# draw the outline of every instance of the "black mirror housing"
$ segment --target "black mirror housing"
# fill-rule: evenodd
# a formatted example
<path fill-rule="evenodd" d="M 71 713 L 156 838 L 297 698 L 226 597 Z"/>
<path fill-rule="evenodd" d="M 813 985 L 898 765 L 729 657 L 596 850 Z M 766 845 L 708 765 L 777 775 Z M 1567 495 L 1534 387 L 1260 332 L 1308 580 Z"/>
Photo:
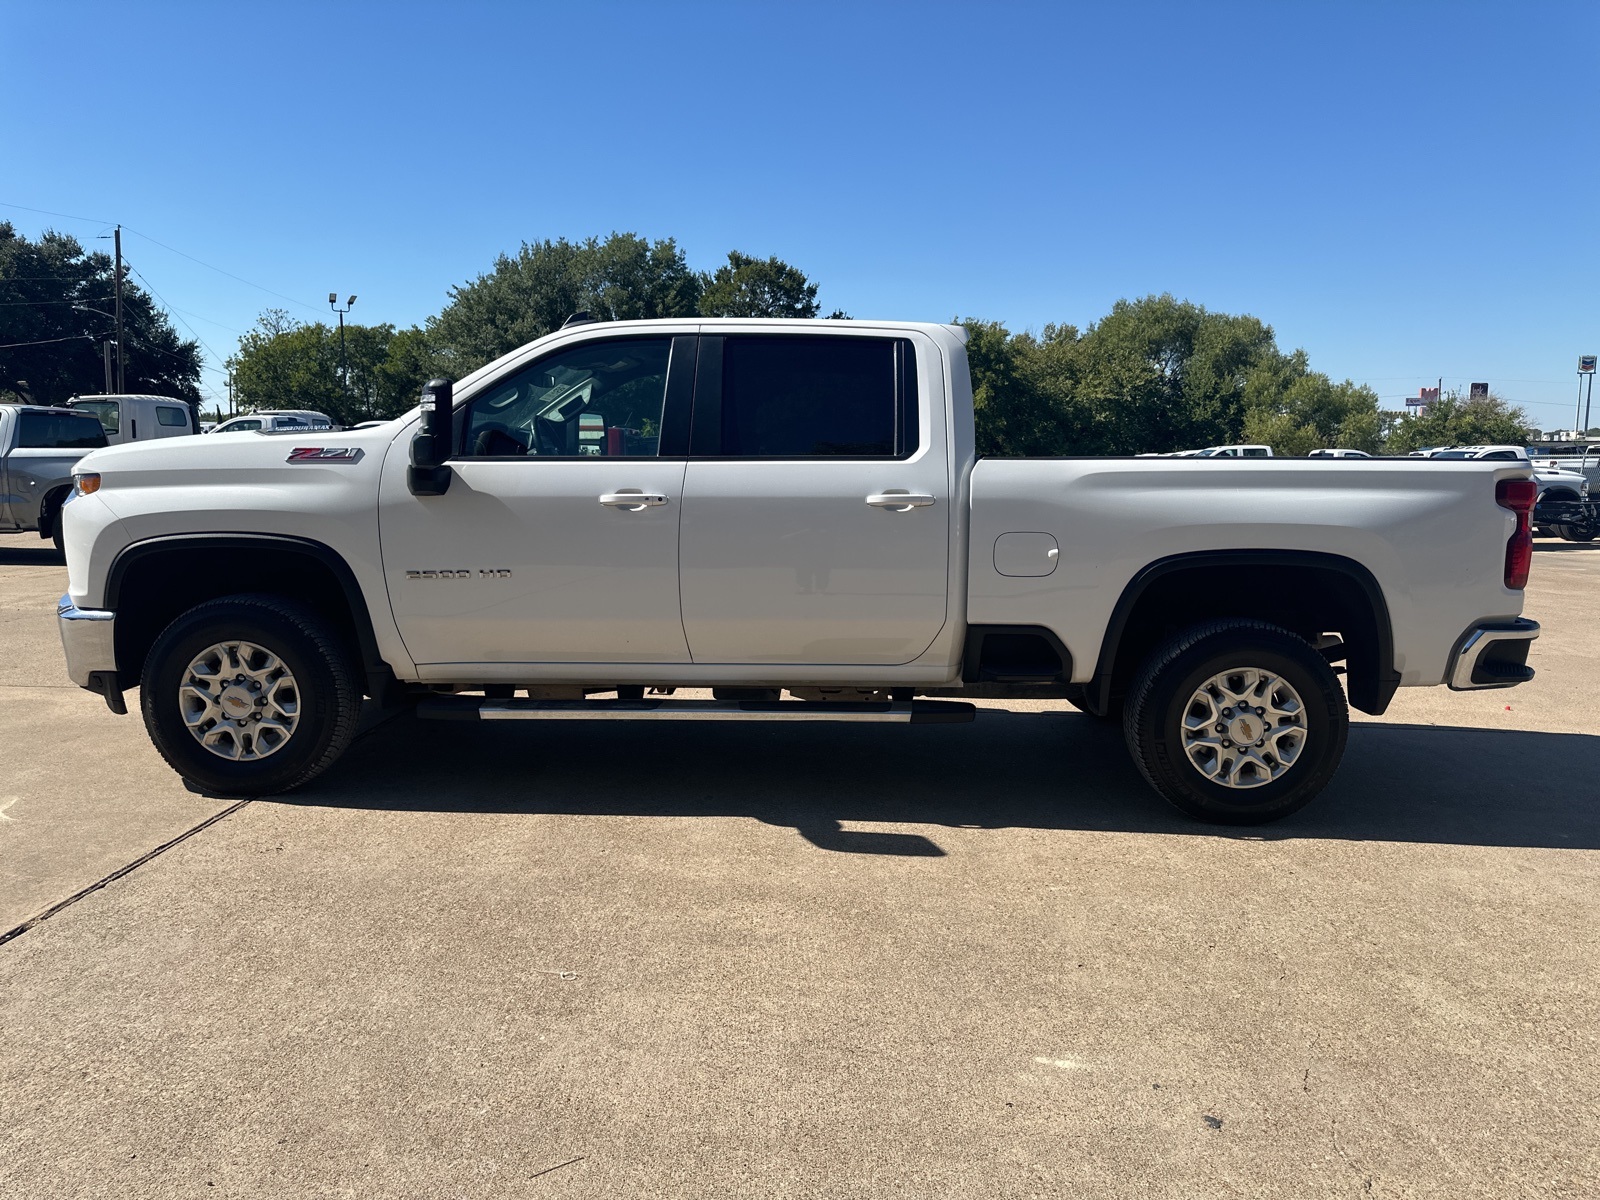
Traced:
<path fill-rule="evenodd" d="M 441 495 L 447 492 L 453 472 L 446 462 L 452 451 L 454 417 L 452 383 L 444 379 L 432 379 L 424 387 L 422 393 L 422 428 L 413 438 L 407 480 L 412 495 Z"/>

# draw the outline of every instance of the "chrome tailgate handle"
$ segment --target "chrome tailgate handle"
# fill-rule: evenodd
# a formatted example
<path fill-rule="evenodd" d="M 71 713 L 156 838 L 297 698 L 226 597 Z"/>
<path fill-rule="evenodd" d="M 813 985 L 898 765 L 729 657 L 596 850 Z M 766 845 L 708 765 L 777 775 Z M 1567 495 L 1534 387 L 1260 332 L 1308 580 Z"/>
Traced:
<path fill-rule="evenodd" d="M 871 506 L 892 509 L 896 511 L 908 511 L 913 508 L 929 506 L 935 503 L 935 497 L 929 494 L 897 490 L 892 490 L 887 492 L 871 494 L 866 497 L 866 503 Z"/>
<path fill-rule="evenodd" d="M 659 493 L 648 493 L 635 489 L 623 489 L 617 492 L 599 495 L 599 503 L 604 506 L 622 508 L 632 511 L 638 511 L 644 508 L 664 505 L 668 502 L 666 495 Z"/>

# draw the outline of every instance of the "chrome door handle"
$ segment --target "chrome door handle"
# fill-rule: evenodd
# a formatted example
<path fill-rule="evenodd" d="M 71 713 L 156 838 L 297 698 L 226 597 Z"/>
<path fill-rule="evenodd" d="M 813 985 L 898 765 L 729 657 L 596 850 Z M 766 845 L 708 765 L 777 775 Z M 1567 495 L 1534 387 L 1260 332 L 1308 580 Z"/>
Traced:
<path fill-rule="evenodd" d="M 929 494 L 904 491 L 891 491 L 868 495 L 865 502 L 870 506 L 892 509 L 896 511 L 908 511 L 913 508 L 929 506 L 935 503 L 935 497 Z"/>
<path fill-rule="evenodd" d="M 624 489 L 618 492 L 601 494 L 598 498 L 601 505 L 626 509 L 630 511 L 638 511 L 644 508 L 664 505 L 668 502 L 666 495 L 659 493 L 647 493 L 634 489 Z"/>

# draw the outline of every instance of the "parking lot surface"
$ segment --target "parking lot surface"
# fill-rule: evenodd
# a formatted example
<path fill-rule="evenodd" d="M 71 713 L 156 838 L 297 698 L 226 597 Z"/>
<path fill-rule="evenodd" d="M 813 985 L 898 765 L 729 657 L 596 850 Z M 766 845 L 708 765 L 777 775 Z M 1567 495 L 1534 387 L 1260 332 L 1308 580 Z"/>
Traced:
<path fill-rule="evenodd" d="M 236 806 L 190 794 L 151 749 L 137 715 L 119 718 L 64 679 L 53 614 L 65 568 L 32 536 L 0 537 L 0 934 L 94 889 L 0 946 L 0 1196 L 306 1196 L 1157 1197 L 1588 1196 L 1599 1194 L 1600 801 L 1600 548 L 1540 540 L 1526 610 L 1543 624 L 1533 684 L 1498 692 L 1402 691 L 1388 716 L 1357 720 L 1338 779 L 1315 805 L 1276 826 L 1236 832 L 1187 823 L 1145 787 L 1111 727 L 1050 704 L 989 706 L 973 725 L 900 728 L 592 724 L 546 729 L 376 719 L 337 768 L 299 794 Z"/>

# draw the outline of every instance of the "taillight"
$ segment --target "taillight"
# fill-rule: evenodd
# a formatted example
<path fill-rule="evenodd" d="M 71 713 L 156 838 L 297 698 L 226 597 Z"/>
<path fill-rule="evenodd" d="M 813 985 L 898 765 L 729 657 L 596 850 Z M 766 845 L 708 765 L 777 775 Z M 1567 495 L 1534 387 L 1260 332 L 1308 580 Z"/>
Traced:
<path fill-rule="evenodd" d="M 1523 479 L 1505 479 L 1496 484 L 1496 500 L 1499 505 L 1515 513 L 1517 520 L 1516 528 L 1506 545 L 1504 569 L 1504 586 L 1509 589 L 1520 590 L 1526 587 L 1531 566 L 1533 541 L 1532 537 L 1531 516 L 1537 497 L 1536 481 Z"/>

